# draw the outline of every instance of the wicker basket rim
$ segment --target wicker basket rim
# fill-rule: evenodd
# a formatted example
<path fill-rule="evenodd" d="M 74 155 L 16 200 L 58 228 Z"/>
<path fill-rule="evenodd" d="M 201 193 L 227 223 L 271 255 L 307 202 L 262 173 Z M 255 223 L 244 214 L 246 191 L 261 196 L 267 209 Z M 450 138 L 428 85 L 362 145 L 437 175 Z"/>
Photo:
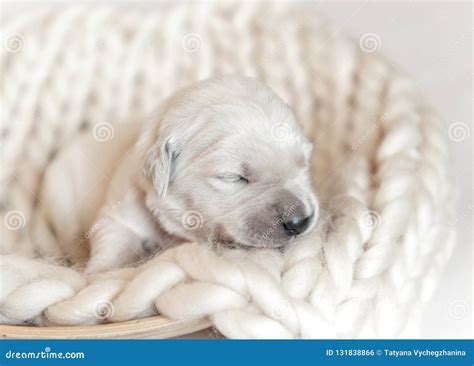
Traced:
<path fill-rule="evenodd" d="M 3 339 L 105 339 L 150 338 L 159 339 L 176 337 L 206 329 L 212 325 L 208 319 L 204 318 L 189 320 L 171 320 L 165 317 L 159 316 L 152 317 L 128 321 L 124 322 L 82 326 L 65 326 L 43 327 L 8 325 L 0 325 L 0 334 Z"/>

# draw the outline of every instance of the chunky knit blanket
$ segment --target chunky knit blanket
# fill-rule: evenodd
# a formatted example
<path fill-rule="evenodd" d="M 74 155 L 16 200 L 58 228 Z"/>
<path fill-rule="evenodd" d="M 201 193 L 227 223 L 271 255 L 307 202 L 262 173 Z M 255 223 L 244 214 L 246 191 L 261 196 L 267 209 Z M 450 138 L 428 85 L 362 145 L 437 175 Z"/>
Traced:
<path fill-rule="evenodd" d="M 356 43 L 321 21 L 307 5 L 249 4 L 245 5 L 201 3 L 197 5 L 165 6 L 148 12 L 115 7 L 63 7 L 27 14 L 3 26 L 1 109 L 2 159 L 0 174 L 1 245 L 0 272 L 0 321 L 5 324 L 74 325 L 121 321 L 160 314 L 176 320 L 208 317 L 221 333 L 232 338 L 275 338 L 374 337 L 415 336 L 422 309 L 429 299 L 453 246 L 453 235 L 448 225 L 452 205 L 446 167 L 447 153 L 438 115 L 419 95 L 414 84 L 377 54 L 380 39 L 368 33 Z M 62 242 L 75 239 L 69 235 L 87 234 L 94 217 L 79 216 L 74 198 L 59 193 L 45 199 L 47 169 L 76 138 L 89 134 L 99 143 L 115 140 L 118 129 L 133 130 L 173 91 L 203 78 L 230 73 L 257 77 L 269 85 L 292 107 L 307 136 L 315 145 L 311 166 L 315 188 L 322 201 L 325 219 L 321 229 L 311 238 L 298 242 L 285 252 L 266 250 L 215 252 L 200 243 L 189 243 L 169 250 L 138 266 L 88 277 L 82 273 L 80 264 L 69 261 Z M 188 225 L 199 225 L 199 217 L 190 217 Z M 74 225 L 74 234 L 61 231 Z"/>

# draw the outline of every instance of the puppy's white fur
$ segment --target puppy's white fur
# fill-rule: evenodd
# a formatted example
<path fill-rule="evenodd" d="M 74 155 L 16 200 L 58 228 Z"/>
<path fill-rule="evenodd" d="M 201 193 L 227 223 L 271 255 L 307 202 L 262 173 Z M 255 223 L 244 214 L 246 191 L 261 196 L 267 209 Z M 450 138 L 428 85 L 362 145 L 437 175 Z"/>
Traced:
<path fill-rule="evenodd" d="M 281 225 L 293 216 L 310 217 L 310 222 L 306 231 L 311 230 L 318 215 L 318 202 L 312 190 L 308 170 L 311 144 L 305 139 L 288 106 L 266 86 L 252 79 L 234 76 L 205 80 L 182 91 L 165 102 L 159 115 L 145 126 L 138 139 L 133 152 L 121 161 L 112 178 L 105 203 L 90 230 L 90 258 L 86 270 L 90 273 L 113 269 L 129 264 L 166 247 L 193 240 L 230 245 L 252 247 L 285 246 L 293 239 Z"/>

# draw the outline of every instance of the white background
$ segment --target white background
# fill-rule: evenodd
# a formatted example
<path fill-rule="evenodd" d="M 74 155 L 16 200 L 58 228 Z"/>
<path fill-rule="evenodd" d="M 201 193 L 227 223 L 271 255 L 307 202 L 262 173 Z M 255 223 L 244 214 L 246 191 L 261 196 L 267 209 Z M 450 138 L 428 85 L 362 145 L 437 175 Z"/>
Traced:
<path fill-rule="evenodd" d="M 450 125 L 460 121 L 468 126 L 469 137 L 459 142 L 449 140 L 452 156 L 451 167 L 453 176 L 458 192 L 457 214 L 455 220 L 458 231 L 458 244 L 450 261 L 437 292 L 427 311 L 423 325 L 422 337 L 447 338 L 472 338 L 473 248 L 473 201 L 472 168 L 473 164 L 472 83 L 472 55 L 473 15 L 471 2 L 446 1 L 442 2 L 427 2 L 409 1 L 405 2 L 367 1 L 333 2 L 313 2 L 318 11 L 332 21 L 336 27 L 347 32 L 356 40 L 366 33 L 375 33 L 381 40 L 381 51 L 397 66 L 412 76 L 426 96 L 440 111 L 446 121 L 446 137 Z M 26 11 L 31 7 L 43 6 L 44 2 L 39 1 L 34 3 L 2 2 L 2 19 Z M 148 1 L 145 6 L 150 9 L 159 5 Z M 109 1 L 97 1 L 104 4 Z"/>

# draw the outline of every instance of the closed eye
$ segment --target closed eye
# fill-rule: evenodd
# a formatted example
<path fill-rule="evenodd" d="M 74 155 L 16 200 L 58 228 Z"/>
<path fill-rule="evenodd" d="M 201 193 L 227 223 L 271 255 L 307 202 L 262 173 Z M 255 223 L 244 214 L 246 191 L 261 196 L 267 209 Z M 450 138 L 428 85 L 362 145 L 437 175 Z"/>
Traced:
<path fill-rule="evenodd" d="M 222 181 L 229 183 L 237 183 L 248 184 L 249 182 L 249 180 L 243 176 L 238 174 L 228 173 L 225 173 L 218 175 L 216 178 Z"/>

